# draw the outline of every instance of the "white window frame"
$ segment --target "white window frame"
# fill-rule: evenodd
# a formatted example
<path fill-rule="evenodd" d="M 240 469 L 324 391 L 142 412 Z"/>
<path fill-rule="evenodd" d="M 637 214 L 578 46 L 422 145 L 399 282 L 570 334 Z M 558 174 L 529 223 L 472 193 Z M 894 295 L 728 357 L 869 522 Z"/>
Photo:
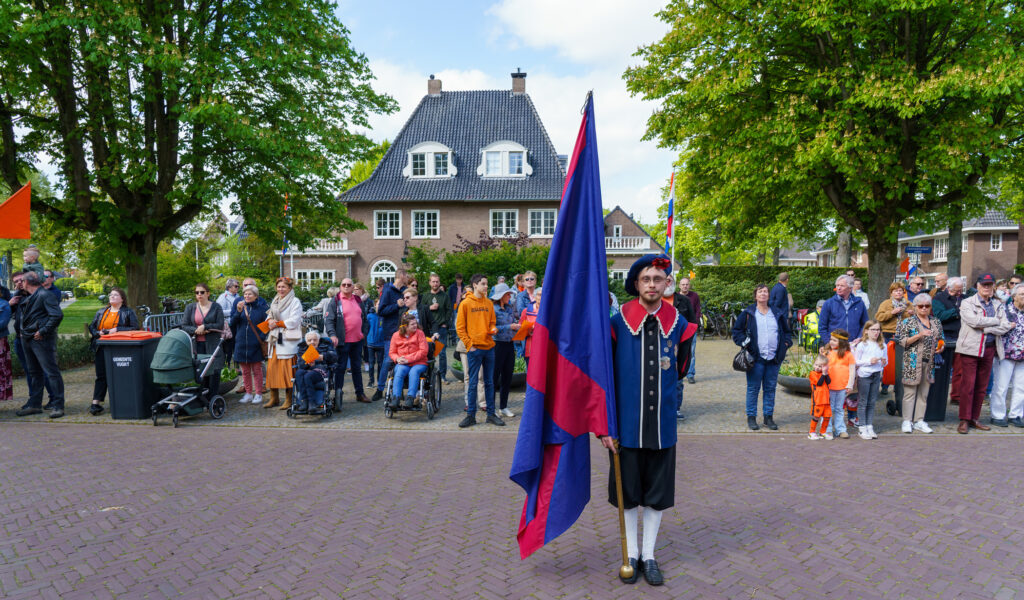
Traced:
<path fill-rule="evenodd" d="M 412 177 L 425 177 L 427 172 L 426 161 L 427 152 L 415 152 L 411 154 Z M 417 158 L 419 158 L 420 165 L 417 165 Z M 423 172 L 417 173 L 418 168 Z"/>
<path fill-rule="evenodd" d="M 457 174 L 454 159 L 454 152 L 446 145 L 433 141 L 426 141 L 415 145 L 407 150 L 407 161 L 403 171 L 403 176 L 413 180 L 432 179 L 447 179 L 453 177 Z M 413 174 L 413 156 L 422 154 L 424 161 L 424 174 Z M 446 173 L 440 175 L 436 174 L 438 156 L 445 156 L 447 161 Z"/>
<path fill-rule="evenodd" d="M 969 236 L 967 235 L 963 235 L 962 238 L 962 253 L 964 252 L 968 252 L 969 246 Z"/>
<path fill-rule="evenodd" d="M 477 174 L 482 177 L 489 178 L 506 178 L 521 179 L 532 175 L 533 169 L 530 163 L 530 158 L 528 149 L 520 144 L 510 140 L 500 140 L 487 145 L 481 149 L 480 163 L 477 169 Z M 510 169 L 509 152 L 522 152 L 522 173 L 512 174 Z M 489 153 L 500 153 L 498 172 L 490 172 L 487 168 L 487 158 Z"/>
<path fill-rule="evenodd" d="M 610 272 L 612 282 L 613 281 L 624 281 L 628 273 L 628 270 L 615 269 Z"/>
<path fill-rule="evenodd" d="M 484 176 L 491 177 L 502 176 L 502 153 L 499 151 L 484 151 Z"/>
<path fill-rule="evenodd" d="M 450 152 L 432 152 L 433 174 L 434 177 L 448 177 L 448 173 L 450 164 Z M 443 173 L 438 173 L 438 169 L 443 166 L 444 171 Z"/>
<path fill-rule="evenodd" d="M 386 281 L 390 282 L 394 282 L 396 273 L 398 268 L 396 263 L 387 259 L 381 259 L 373 264 L 370 271 L 370 286 L 375 285 L 378 278 L 382 278 Z M 382 267 L 388 267 L 386 268 L 382 269 Z"/>
<path fill-rule="evenodd" d="M 488 227 L 491 237 L 511 237 L 516 235 L 519 230 L 518 217 L 519 209 L 511 208 L 503 208 L 501 209 L 491 209 L 489 212 Z M 515 215 L 512 231 L 511 233 L 495 233 L 494 226 L 494 217 L 496 213 L 505 213 L 505 216 L 503 220 L 507 220 L 508 214 L 511 213 Z M 503 222 L 504 230 L 508 229 L 507 224 Z"/>
<path fill-rule="evenodd" d="M 508 162 L 508 172 L 509 176 L 521 176 L 524 174 L 525 166 L 525 152 L 523 151 L 509 150 L 506 154 Z M 513 162 L 512 160 L 513 156 L 519 156 L 521 161 L 519 167 L 519 172 L 513 172 Z"/>
<path fill-rule="evenodd" d="M 932 260 L 929 262 L 943 261 L 947 260 L 949 247 L 949 238 L 936 238 L 933 243 L 933 251 Z"/>
<path fill-rule="evenodd" d="M 1003 234 L 1000 232 L 991 233 L 990 242 L 990 251 L 994 252 L 1003 251 Z"/>
<path fill-rule="evenodd" d="M 402 214 L 400 210 L 374 210 L 374 239 L 402 239 Z M 394 214 L 398 214 L 398 235 L 380 235 L 379 226 L 379 218 L 383 215 L 391 215 Z"/>
<path fill-rule="evenodd" d="M 613 231 L 612 236 L 615 237 L 622 237 L 622 225 L 613 225 Z"/>
<path fill-rule="evenodd" d="M 440 239 L 440 210 L 411 210 L 411 239 Z M 416 220 L 418 215 L 427 215 L 434 214 L 435 223 L 434 221 L 435 230 L 434 234 L 417 234 L 416 229 L 417 225 Z"/>
<path fill-rule="evenodd" d="M 295 283 L 302 289 L 310 289 L 314 282 L 327 283 L 335 283 L 336 270 L 330 269 L 297 269 L 294 271 Z"/>
<path fill-rule="evenodd" d="M 549 209 L 528 209 L 528 222 L 529 236 L 532 238 L 552 238 L 556 227 L 557 227 L 558 213 L 557 209 L 553 208 Z M 550 234 L 546 233 L 534 233 L 533 214 L 541 214 L 541 226 L 543 230 L 543 215 L 547 213 L 553 213 L 554 217 L 551 232 Z"/>

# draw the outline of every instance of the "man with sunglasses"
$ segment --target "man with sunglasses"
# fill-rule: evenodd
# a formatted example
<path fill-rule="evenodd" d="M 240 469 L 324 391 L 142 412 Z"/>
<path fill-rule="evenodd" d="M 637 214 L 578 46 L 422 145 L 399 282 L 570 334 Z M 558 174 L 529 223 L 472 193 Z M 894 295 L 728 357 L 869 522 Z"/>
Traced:
<path fill-rule="evenodd" d="M 326 333 L 337 349 L 339 367 L 335 370 L 336 396 L 337 406 L 341 405 L 341 393 L 344 381 L 346 358 L 352 374 L 353 385 L 357 402 L 370 403 L 364 392 L 362 373 L 362 349 L 369 330 L 369 323 L 361 298 L 354 293 L 355 289 L 353 279 L 345 277 L 341 282 L 340 290 L 327 306 L 325 325 Z"/>

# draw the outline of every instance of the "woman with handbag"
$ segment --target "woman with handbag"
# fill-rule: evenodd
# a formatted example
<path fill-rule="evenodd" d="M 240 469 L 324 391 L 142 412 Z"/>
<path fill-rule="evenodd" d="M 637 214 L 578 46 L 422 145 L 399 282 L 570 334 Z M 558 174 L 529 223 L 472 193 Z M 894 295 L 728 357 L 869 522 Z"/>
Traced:
<path fill-rule="evenodd" d="M 96 312 L 92 321 L 88 327 L 91 339 L 90 345 L 95 357 L 95 371 L 96 375 L 92 403 L 89 408 L 90 414 L 95 416 L 103 412 L 103 402 L 107 392 L 108 386 L 106 378 L 105 359 L 103 349 L 97 343 L 101 335 L 123 331 L 139 330 L 139 324 L 138 319 L 134 311 L 126 306 L 126 295 L 122 288 L 113 287 L 108 294 L 108 304 Z"/>
<path fill-rule="evenodd" d="M 210 298 L 209 287 L 204 283 L 197 283 L 194 288 L 196 301 L 187 305 L 184 311 L 181 329 L 190 335 L 194 337 L 197 354 L 212 354 L 219 346 L 225 321 L 223 310 L 219 305 Z M 219 394 L 221 371 L 225 363 L 224 355 L 221 351 L 211 364 L 203 383 L 209 391 L 210 397 Z"/>
<path fill-rule="evenodd" d="M 233 308 L 230 323 L 232 328 L 236 333 L 233 357 L 240 367 L 245 394 L 239 402 L 257 404 L 263 403 L 264 374 L 263 363 L 267 358 L 266 334 L 258 329 L 258 325 L 266 321 L 269 305 L 259 295 L 257 286 L 251 284 L 244 287 L 242 297 Z"/>
<path fill-rule="evenodd" d="M 748 427 L 755 431 L 759 429 L 756 419 L 758 393 L 762 390 L 764 426 L 776 431 L 778 427 L 773 420 L 774 401 L 779 371 L 787 350 L 792 344 L 788 321 L 784 313 L 778 313 L 768 305 L 770 292 L 766 285 L 760 284 L 755 287 L 754 294 L 755 303 L 746 307 L 737 319 L 732 331 L 732 337 L 736 345 L 741 346 L 741 353 L 734 361 L 734 366 L 740 363 L 747 368 L 746 414 Z M 742 356 L 743 351 L 750 352 L 748 357 Z"/>
<path fill-rule="evenodd" d="M 269 332 L 267 338 L 268 345 L 267 386 L 270 390 L 271 398 L 262 408 L 272 408 L 280 403 L 280 389 L 285 389 L 286 399 L 280 409 L 285 410 L 291 407 L 293 398 L 293 369 L 295 365 L 298 346 L 302 338 L 301 328 L 302 312 L 301 302 L 295 296 L 293 289 L 294 283 L 291 278 L 279 277 L 276 281 L 277 294 L 271 303 L 267 321 Z"/>

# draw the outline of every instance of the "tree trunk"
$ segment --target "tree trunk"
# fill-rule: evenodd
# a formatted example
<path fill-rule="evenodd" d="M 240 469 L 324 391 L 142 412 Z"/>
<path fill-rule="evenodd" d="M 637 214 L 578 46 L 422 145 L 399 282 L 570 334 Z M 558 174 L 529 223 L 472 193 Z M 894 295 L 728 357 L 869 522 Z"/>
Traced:
<path fill-rule="evenodd" d="M 781 248 L 777 247 L 773 249 L 772 258 L 772 266 L 779 266 L 781 252 Z"/>
<path fill-rule="evenodd" d="M 759 252 L 756 257 L 756 265 L 759 266 L 764 266 L 766 261 L 766 253 L 764 252 Z"/>
<path fill-rule="evenodd" d="M 848 230 L 844 229 L 838 234 L 837 241 L 836 267 L 849 267 L 851 264 L 851 236 Z"/>
<path fill-rule="evenodd" d="M 898 270 L 898 248 L 896 243 L 888 240 L 880 232 L 869 231 L 867 240 L 868 246 L 869 272 L 867 290 L 872 307 L 877 307 L 889 296 L 888 287 L 895 278 Z M 870 234 L 877 233 L 877 239 Z"/>
<path fill-rule="evenodd" d="M 127 239 L 127 246 L 133 258 L 125 265 L 126 271 L 126 292 L 131 305 L 136 306 L 144 304 L 148 306 L 155 312 L 159 312 L 160 305 L 157 290 L 156 250 L 159 241 L 152 230 L 138 236 Z"/>
<path fill-rule="evenodd" d="M 956 218 L 949 223 L 949 236 L 947 258 L 947 274 L 951 277 L 958 277 L 961 275 L 962 243 L 962 219 Z M 1019 244 L 1018 249 L 1018 254 L 1021 252 Z"/>

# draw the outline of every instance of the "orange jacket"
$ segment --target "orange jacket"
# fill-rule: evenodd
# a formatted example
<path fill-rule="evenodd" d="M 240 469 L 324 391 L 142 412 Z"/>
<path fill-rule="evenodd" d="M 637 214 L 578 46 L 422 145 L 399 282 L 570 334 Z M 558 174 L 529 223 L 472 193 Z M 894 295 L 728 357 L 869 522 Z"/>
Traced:
<path fill-rule="evenodd" d="M 851 378 L 856 372 L 855 359 L 852 351 L 847 351 L 841 359 L 836 351 L 830 351 L 828 354 L 828 373 L 830 378 L 829 389 L 835 391 L 845 390 L 850 386 Z"/>
<path fill-rule="evenodd" d="M 458 336 L 466 347 L 467 351 L 475 348 L 485 350 L 489 349 L 495 346 L 492 333 L 496 325 L 496 316 L 492 302 L 488 297 L 478 298 L 471 292 L 459 306 L 456 321 L 456 329 Z"/>
<path fill-rule="evenodd" d="M 412 335 L 405 337 L 397 330 L 392 337 L 389 352 L 391 360 L 397 362 L 400 357 L 405 358 L 409 366 L 427 364 L 427 357 L 428 349 L 424 333 L 418 329 Z"/>

